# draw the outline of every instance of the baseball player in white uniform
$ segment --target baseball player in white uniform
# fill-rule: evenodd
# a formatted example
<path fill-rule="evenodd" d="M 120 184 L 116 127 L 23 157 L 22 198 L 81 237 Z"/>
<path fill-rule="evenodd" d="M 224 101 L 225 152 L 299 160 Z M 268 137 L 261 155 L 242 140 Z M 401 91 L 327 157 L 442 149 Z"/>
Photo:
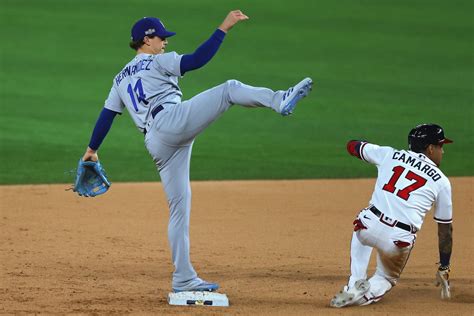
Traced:
<path fill-rule="evenodd" d="M 194 140 L 202 131 L 234 104 L 252 108 L 261 107 L 268 108 L 284 116 L 291 114 L 298 101 L 307 95 L 311 89 L 312 81 L 309 77 L 286 91 L 273 91 L 267 88 L 252 87 L 235 80 L 230 80 L 218 86 L 203 92 L 186 101 L 182 101 L 182 94 L 177 81 L 187 72 L 202 67 L 214 56 L 229 30 L 238 22 L 249 18 L 239 10 L 230 12 L 216 31 L 194 53 L 181 55 L 174 52 L 165 53 L 168 38 L 176 34 L 167 30 L 159 19 L 151 17 L 142 18 L 133 25 L 131 32 L 131 46 L 137 54 L 115 77 L 108 97 L 94 129 L 89 145 L 82 159 L 94 161 L 98 160 L 97 151 L 111 126 L 116 114 L 120 114 L 126 109 L 140 132 L 144 133 L 144 143 L 156 165 L 167 197 L 170 213 L 168 236 L 175 268 L 172 281 L 172 287 L 175 292 L 188 291 L 212 291 L 218 289 L 218 285 L 199 278 L 191 263 L 190 256 L 189 228 L 191 205 L 190 168 L 191 153 Z"/>
<path fill-rule="evenodd" d="M 438 224 L 440 264 L 436 276 L 438 284 L 442 285 L 441 298 L 450 298 L 449 281 L 449 271 L 452 246 L 452 210 L 451 187 L 449 180 L 439 168 L 443 154 L 443 144 L 453 142 L 445 137 L 443 129 L 435 124 L 422 124 L 411 130 L 408 137 L 409 150 L 397 150 L 393 148 L 380 146 L 363 141 L 349 141 L 346 148 L 350 154 L 362 160 L 377 166 L 378 174 L 370 205 L 359 213 L 354 222 L 354 231 L 351 243 L 351 274 L 347 284 L 330 302 L 331 307 L 341 307 L 353 305 L 367 305 L 379 301 L 397 282 L 406 264 L 415 242 L 417 232 L 421 227 L 426 214 L 434 204 L 434 219 Z M 367 281 L 367 269 L 373 248 L 377 250 L 377 267 L 374 275 Z"/>

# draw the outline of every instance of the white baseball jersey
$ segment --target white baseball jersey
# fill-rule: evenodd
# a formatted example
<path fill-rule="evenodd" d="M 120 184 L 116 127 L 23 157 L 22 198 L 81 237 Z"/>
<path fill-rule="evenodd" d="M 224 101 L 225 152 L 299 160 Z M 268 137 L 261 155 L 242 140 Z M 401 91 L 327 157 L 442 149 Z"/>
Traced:
<path fill-rule="evenodd" d="M 122 113 L 124 107 L 126 107 L 138 129 L 143 132 L 144 128 L 153 108 L 159 105 L 167 103 L 181 103 L 182 93 L 178 85 L 178 79 L 181 75 L 180 70 L 180 63 L 182 55 L 173 52 L 162 54 L 139 54 L 130 61 L 115 77 L 108 98 L 106 99 L 104 107 L 115 112 Z"/>
<path fill-rule="evenodd" d="M 452 210 L 451 187 L 449 180 L 429 158 L 422 154 L 404 150 L 399 150 L 389 147 L 385 147 L 363 142 L 360 148 L 360 156 L 363 160 L 376 165 L 378 169 L 378 176 L 373 194 L 370 203 L 387 216 L 407 224 L 411 224 L 420 229 L 426 214 L 435 203 L 434 214 L 434 220 L 440 223 L 452 223 Z"/>

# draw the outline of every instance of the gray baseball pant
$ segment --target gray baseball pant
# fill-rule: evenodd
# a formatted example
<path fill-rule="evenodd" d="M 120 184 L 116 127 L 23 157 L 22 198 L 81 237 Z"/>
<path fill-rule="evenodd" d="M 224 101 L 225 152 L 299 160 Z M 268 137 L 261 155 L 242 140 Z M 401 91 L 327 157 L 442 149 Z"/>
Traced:
<path fill-rule="evenodd" d="M 279 106 L 285 91 L 273 91 L 269 89 L 253 87 L 234 80 L 229 80 L 223 84 L 203 92 L 182 103 L 164 105 L 164 109 L 155 117 L 145 138 L 145 145 L 157 166 L 168 201 L 170 213 L 168 229 L 168 236 L 172 254 L 172 258 L 175 269 L 172 284 L 173 289 L 184 290 L 194 287 L 201 282 L 191 263 L 190 254 L 189 228 L 191 205 L 190 162 L 192 147 L 195 137 L 227 110 L 235 103 L 247 107 L 267 107 L 279 112 Z"/>

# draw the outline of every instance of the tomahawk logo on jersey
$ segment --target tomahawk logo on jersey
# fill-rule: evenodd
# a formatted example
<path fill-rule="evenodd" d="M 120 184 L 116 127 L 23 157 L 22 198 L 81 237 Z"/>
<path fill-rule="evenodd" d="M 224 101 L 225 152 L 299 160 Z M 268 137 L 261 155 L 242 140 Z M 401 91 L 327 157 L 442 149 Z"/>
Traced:
<path fill-rule="evenodd" d="M 348 148 L 352 154 L 361 159 L 377 166 L 378 170 L 378 177 L 370 203 L 380 209 L 387 216 L 412 225 L 419 230 L 427 213 L 436 201 L 434 212 L 434 220 L 440 223 L 452 223 L 451 185 L 448 179 L 432 160 L 423 154 L 405 150 L 397 150 L 391 147 L 377 145 L 361 141 L 352 143 L 352 148 Z"/>

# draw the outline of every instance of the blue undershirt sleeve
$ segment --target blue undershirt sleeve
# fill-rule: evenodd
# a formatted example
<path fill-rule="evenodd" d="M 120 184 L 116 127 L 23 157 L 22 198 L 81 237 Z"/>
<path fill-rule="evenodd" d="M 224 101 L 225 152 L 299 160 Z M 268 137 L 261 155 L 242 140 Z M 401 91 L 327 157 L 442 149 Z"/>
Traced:
<path fill-rule="evenodd" d="M 89 147 L 94 150 L 98 149 L 111 127 L 114 118 L 118 113 L 114 111 L 110 110 L 106 108 L 103 108 L 97 121 L 90 140 Z"/>
<path fill-rule="evenodd" d="M 211 58 L 215 55 L 224 39 L 226 33 L 218 28 L 211 36 L 210 38 L 198 47 L 194 53 L 190 54 L 186 54 L 182 56 L 180 63 L 180 67 L 181 75 L 183 75 L 188 71 L 200 68 L 210 61 Z"/>

